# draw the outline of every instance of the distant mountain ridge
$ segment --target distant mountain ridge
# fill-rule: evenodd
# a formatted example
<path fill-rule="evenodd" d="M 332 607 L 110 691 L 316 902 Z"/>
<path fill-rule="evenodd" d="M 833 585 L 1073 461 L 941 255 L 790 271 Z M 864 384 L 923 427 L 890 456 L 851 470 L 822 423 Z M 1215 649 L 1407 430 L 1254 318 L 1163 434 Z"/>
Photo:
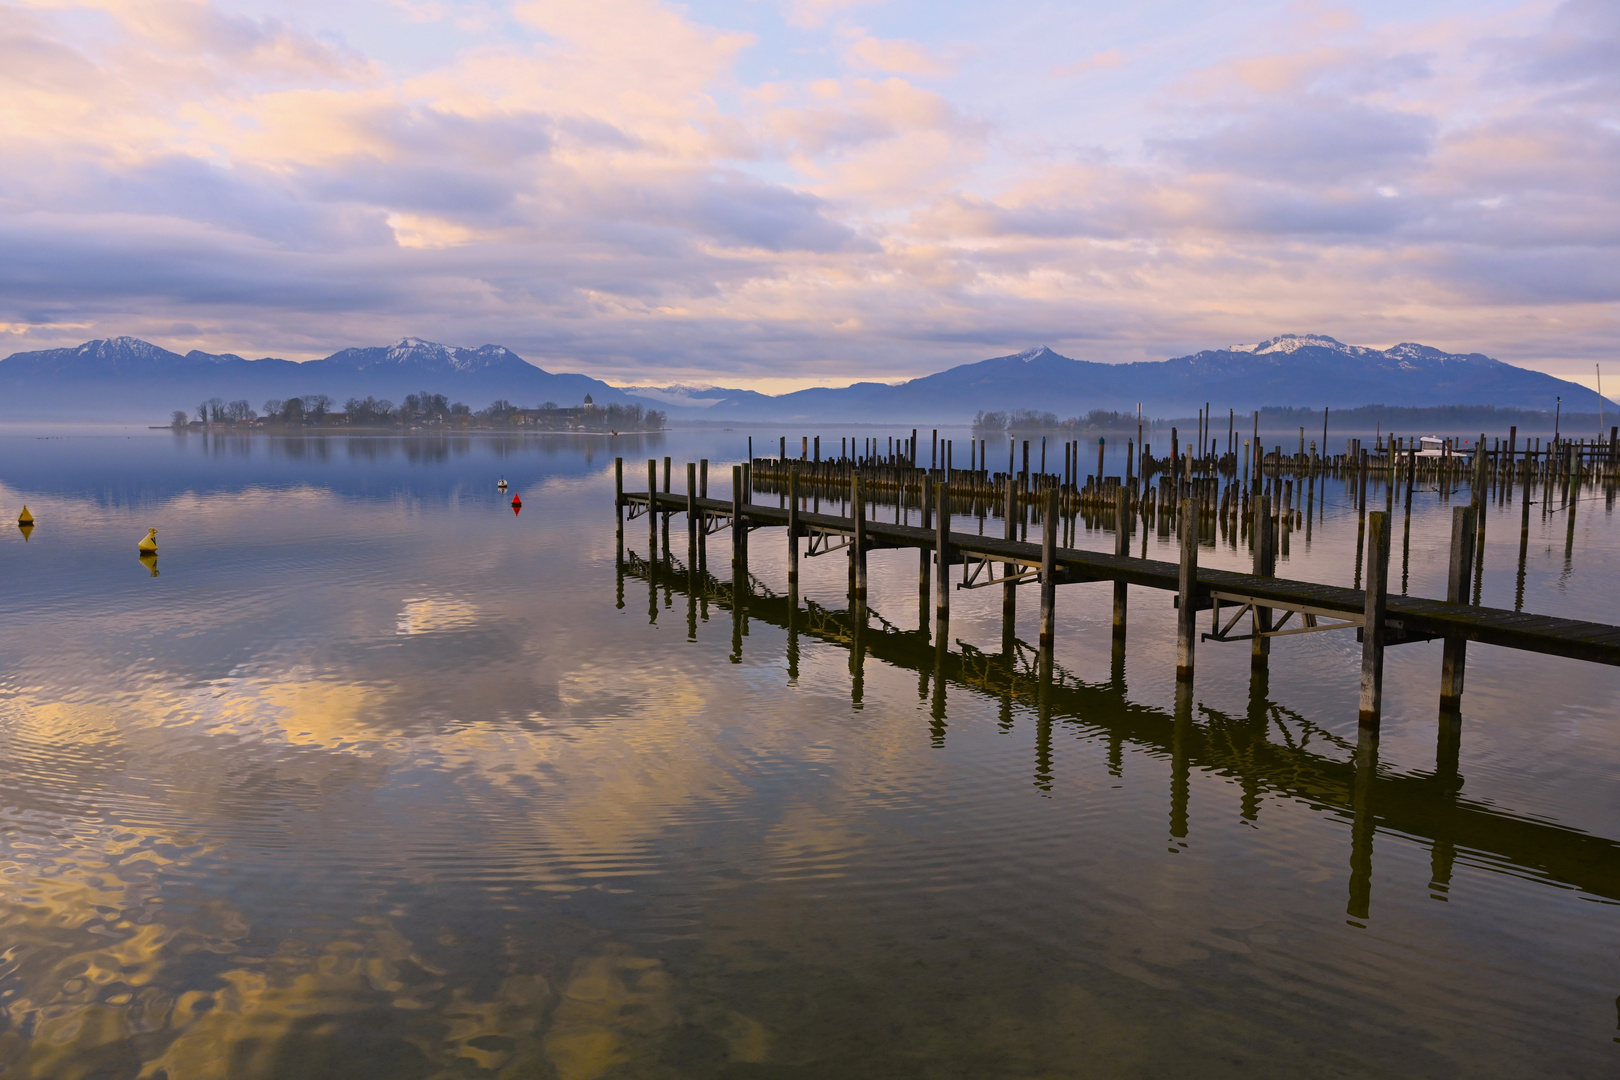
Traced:
<path fill-rule="evenodd" d="M 1206 402 L 1244 412 L 1258 406 L 1320 407 L 1483 405 L 1551 410 L 1561 395 L 1566 409 L 1596 410 L 1597 395 L 1583 386 L 1474 353 L 1455 354 L 1412 342 L 1382 349 L 1345 344 L 1325 335 L 1285 334 L 1252 344 L 1238 344 L 1167 360 L 1110 364 L 1071 359 L 1044 347 L 957 366 L 899 384 L 866 382 L 840 388 L 816 387 L 777 396 L 711 386 L 615 387 L 586 375 L 548 372 L 499 344 L 464 348 L 407 337 L 393 345 L 347 348 L 319 360 L 303 362 L 191 351 L 183 356 L 137 338 L 116 337 L 63 348 L 17 353 L 0 362 L 0 418 L 163 420 L 173 408 L 192 408 L 206 398 L 247 399 L 257 409 L 264 400 L 324 392 L 339 402 L 350 396 L 402 397 L 425 388 L 480 407 L 500 397 L 524 404 L 578 405 L 588 393 L 598 403 L 620 402 L 665 410 L 674 420 L 935 423 L 966 422 L 979 410 L 1038 409 L 1066 417 L 1100 409 L 1134 412 L 1139 402 L 1149 416 L 1189 415 Z"/>
<path fill-rule="evenodd" d="M 346 348 L 322 359 L 300 363 L 276 358 L 246 359 L 234 354 L 214 354 L 193 350 L 183 356 L 135 337 L 120 337 L 87 342 L 79 346 L 17 353 L 0 362 L 0 417 L 8 419 L 164 419 L 173 409 L 191 409 L 206 398 L 247 399 L 257 409 L 268 399 L 324 393 L 340 403 L 350 396 L 374 396 L 401 401 L 405 395 L 422 390 L 441 392 L 480 408 L 501 397 L 533 406 L 549 400 L 560 405 L 579 405 L 588 394 L 598 403 L 642 403 L 605 382 L 584 375 L 548 372 L 501 345 L 484 345 L 472 350 L 408 337 L 391 346 Z"/>

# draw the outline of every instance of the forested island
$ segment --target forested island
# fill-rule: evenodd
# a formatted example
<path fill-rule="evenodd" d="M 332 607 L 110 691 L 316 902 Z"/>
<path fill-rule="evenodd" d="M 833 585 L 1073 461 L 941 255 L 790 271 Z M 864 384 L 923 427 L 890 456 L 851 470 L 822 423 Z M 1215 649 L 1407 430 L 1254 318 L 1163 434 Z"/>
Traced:
<path fill-rule="evenodd" d="M 529 408 L 501 399 L 478 411 L 461 402 L 450 402 L 444 394 L 425 392 L 407 395 L 402 405 L 373 397 L 347 399 L 339 410 L 329 395 L 319 394 L 264 401 L 262 410 L 255 410 L 247 400 L 226 401 L 215 397 L 198 405 L 193 412 L 174 410 L 170 425 L 176 431 L 223 428 L 232 430 L 281 432 L 314 429 L 422 430 L 565 431 L 592 432 L 652 431 L 664 429 L 666 418 L 663 411 L 615 403 L 598 407 L 588 394 L 580 407 L 561 407 L 551 401 Z"/>

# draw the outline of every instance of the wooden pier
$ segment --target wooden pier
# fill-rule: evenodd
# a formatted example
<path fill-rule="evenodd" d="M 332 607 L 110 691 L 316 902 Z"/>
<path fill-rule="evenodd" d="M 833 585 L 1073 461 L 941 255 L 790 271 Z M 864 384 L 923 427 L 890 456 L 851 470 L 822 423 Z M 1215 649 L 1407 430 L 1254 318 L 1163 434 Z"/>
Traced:
<path fill-rule="evenodd" d="M 622 459 L 616 460 L 616 503 L 621 553 L 626 518 L 648 517 L 650 553 L 656 555 L 672 515 L 685 515 L 692 551 L 720 529 L 730 530 L 733 568 L 746 576 L 750 533 L 762 528 L 784 529 L 790 588 L 796 590 L 801 537 L 808 557 L 847 551 L 851 606 L 865 605 L 868 552 L 904 548 L 919 550 L 919 598 L 924 626 L 931 580 L 936 622 L 943 638 L 953 590 L 1002 586 L 1005 640 L 1012 640 L 1019 584 L 1040 588 L 1040 647 L 1048 656 L 1053 645 L 1057 585 L 1109 581 L 1115 585 L 1114 636 L 1122 641 L 1126 631 L 1125 585 L 1173 593 L 1177 617 L 1177 682 L 1191 685 L 1199 643 L 1249 641 L 1254 667 L 1265 668 L 1272 638 L 1353 628 L 1362 642 L 1360 721 L 1376 732 L 1381 709 L 1384 648 L 1440 638 L 1447 643 L 1440 696 L 1443 716 L 1456 713 L 1462 693 L 1467 641 L 1603 664 L 1620 665 L 1620 626 L 1529 614 L 1466 603 L 1468 578 L 1483 540 L 1483 516 L 1459 511 L 1453 527 L 1451 587 L 1445 600 L 1390 595 L 1391 512 L 1367 509 L 1368 454 L 1338 464 L 1355 486 L 1361 522 L 1356 589 L 1274 577 L 1278 536 L 1285 548 L 1298 515 L 1289 467 L 1308 480 L 1320 462 L 1255 459 L 1253 476 L 1226 469 L 1211 454 L 1206 475 L 1189 454 L 1179 475 L 1163 478 L 1164 501 L 1145 498 L 1145 489 L 1121 481 L 1075 485 L 1074 451 L 1066 446 L 1064 475 L 1013 471 L 984 479 L 911 466 L 897 456 L 864 465 L 855 458 L 831 464 L 768 458 L 733 467 L 730 501 L 707 498 L 707 462 L 686 465 L 686 493 L 672 492 L 670 459 L 664 459 L 660 492 L 658 461 L 648 460 L 648 491 L 625 491 Z M 1249 540 L 1255 559 L 1252 574 L 1198 567 L 1199 544 L 1229 529 Z M 1127 555 L 1130 532 L 1139 524 L 1180 533 L 1180 560 L 1171 562 Z M 1094 513 L 1119 536 L 1114 553 L 1075 549 L 1062 541 L 1074 535 L 1075 516 Z M 1523 469 L 1524 483 L 1579 485 L 1583 459 L 1570 452 Z M 993 508 L 1004 518 L 1004 537 L 946 530 L 958 491 L 984 521 Z M 1483 452 L 1468 465 L 1475 504 L 1501 489 Z M 779 506 L 753 502 L 759 471 L 775 476 Z M 897 521 L 876 520 L 868 497 L 888 486 Z M 803 507 L 836 496 L 848 516 Z M 1419 458 L 1405 455 L 1408 505 Z M 1390 472 L 1385 505 L 1392 504 L 1400 473 Z M 1025 539 L 1031 521 L 1042 525 L 1038 542 Z M 1199 613 L 1207 611 L 1210 629 L 1199 632 Z M 1390 468 L 1400 469 L 1403 455 L 1391 455 Z"/>

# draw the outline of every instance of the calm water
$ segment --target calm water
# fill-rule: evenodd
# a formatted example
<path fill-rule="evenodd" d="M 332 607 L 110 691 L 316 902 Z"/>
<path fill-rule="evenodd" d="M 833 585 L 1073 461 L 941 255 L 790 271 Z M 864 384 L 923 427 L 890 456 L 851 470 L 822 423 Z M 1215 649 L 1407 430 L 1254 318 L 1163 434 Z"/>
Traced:
<path fill-rule="evenodd" d="M 1268 685 L 1251 684 L 1247 644 L 1201 645 L 1194 699 L 1177 711 L 1170 598 L 1133 592 L 1129 649 L 1110 650 L 1108 585 L 1060 588 L 1055 682 L 1042 687 L 1024 649 L 1001 655 L 999 590 L 956 593 L 946 656 L 919 632 L 915 552 L 874 552 L 869 619 L 858 628 L 845 612 L 843 554 L 805 562 L 799 610 L 788 608 L 780 532 L 753 536 L 754 595 L 735 611 L 723 532 L 710 545 L 711 578 L 690 572 L 678 517 L 674 565 L 648 569 L 644 521 L 626 525 L 627 567 L 616 568 L 612 457 L 712 458 L 717 496 L 744 449 L 743 432 L 607 440 L 216 440 L 147 433 L 0 440 L 0 1075 L 8 1077 L 620 1077 L 1609 1076 L 1620 1070 L 1620 671 L 1473 646 L 1456 774 L 1436 760 L 1439 643 L 1391 648 L 1377 772 L 1355 769 L 1357 642 L 1345 631 L 1278 640 Z M 1525 610 L 1620 622 L 1620 531 L 1602 497 L 1547 517 L 1535 506 L 1523 589 Z M 1334 487 L 1308 542 L 1294 534 L 1280 574 L 1350 585 L 1357 529 L 1342 488 Z M 1412 593 L 1441 593 L 1450 504 L 1419 491 L 1404 570 Z M 1513 606 L 1519 546 L 1519 495 L 1489 521 L 1483 602 Z M 149 525 L 163 544 L 155 578 L 134 552 Z M 1245 566 L 1247 555 L 1223 543 L 1201 556 L 1207 565 Z M 1021 595 L 1019 637 L 1033 641 L 1037 596 Z M 9 522 L 25 500 L 40 522 L 27 541 Z M 525 504 L 516 517 L 494 485 L 503 473 Z M 1081 532 L 1079 546 L 1112 550 L 1112 534 Z"/>

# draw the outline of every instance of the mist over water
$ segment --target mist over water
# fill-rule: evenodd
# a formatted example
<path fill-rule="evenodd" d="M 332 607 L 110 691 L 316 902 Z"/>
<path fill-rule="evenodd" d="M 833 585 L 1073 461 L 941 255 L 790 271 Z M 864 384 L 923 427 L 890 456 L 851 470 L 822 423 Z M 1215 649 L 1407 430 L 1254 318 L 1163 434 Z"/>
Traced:
<path fill-rule="evenodd" d="M 752 534 L 747 595 L 733 591 L 727 533 L 695 565 L 679 516 L 650 564 L 646 519 L 627 522 L 622 563 L 615 542 L 613 458 L 625 457 L 626 488 L 644 489 L 647 459 L 710 460 L 710 495 L 725 498 L 747 430 L 624 437 L 0 436 L 0 1075 L 23 1077 L 408 1077 L 1595 1076 L 1620 1065 L 1620 671 L 1473 644 L 1455 773 L 1436 760 L 1440 642 L 1390 647 L 1377 768 L 1356 767 L 1358 647 L 1353 630 L 1275 639 L 1269 679 L 1252 681 L 1247 644 L 1202 643 L 1193 698 L 1177 704 L 1171 597 L 1133 588 L 1127 649 L 1113 652 L 1107 583 L 1059 588 L 1054 679 L 1043 683 L 1025 646 L 1003 654 L 1000 589 L 955 592 L 944 653 L 920 623 L 916 551 L 873 551 L 867 618 L 849 612 L 843 553 L 803 561 L 797 608 L 788 603 L 782 530 Z M 1520 585 L 1520 492 L 1488 511 L 1482 603 L 1546 614 L 1619 622 L 1620 534 L 1601 488 L 1569 509 L 1536 503 Z M 1345 585 L 1355 580 L 1357 517 L 1346 484 L 1329 479 L 1279 561 L 1278 576 Z M 1443 596 L 1453 496 L 1419 485 L 1409 525 L 1396 499 L 1391 592 Z M 1248 549 L 1223 539 L 1200 552 L 1201 565 L 1248 569 Z M 1136 535 L 1132 553 L 1173 560 L 1175 536 Z M 1038 603 L 1021 594 L 1017 638 L 1033 643 Z M 1114 536 L 1080 523 L 1076 546 L 1112 551 Z M 153 568 L 134 549 L 151 526 L 161 545 Z M 11 522 L 25 501 L 39 522 L 26 538 Z M 775 453 L 773 429 L 753 432 L 755 453 Z"/>

